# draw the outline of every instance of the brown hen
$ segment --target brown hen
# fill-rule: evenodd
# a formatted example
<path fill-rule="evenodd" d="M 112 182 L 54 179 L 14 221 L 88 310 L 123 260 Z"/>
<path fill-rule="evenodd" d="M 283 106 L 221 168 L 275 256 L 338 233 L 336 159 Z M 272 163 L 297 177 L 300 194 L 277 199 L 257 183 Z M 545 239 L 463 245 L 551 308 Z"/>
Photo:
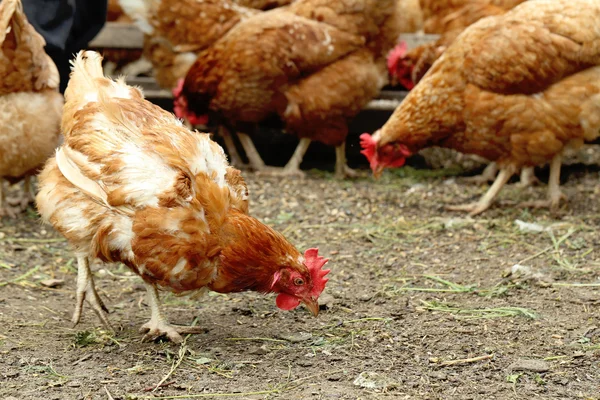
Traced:
<path fill-rule="evenodd" d="M 314 314 L 318 313 L 318 298 L 327 280 L 324 276 L 328 271 L 320 270 L 326 261 L 311 248 L 303 255 L 279 233 L 248 214 L 248 191 L 239 171 L 228 166 L 223 150 L 205 134 L 190 131 L 171 114 L 145 100 L 139 90 L 128 86 L 121 80 L 113 81 L 103 77 L 100 55 L 90 51 L 78 53 L 65 95 L 66 101 L 62 122 L 65 142 L 41 173 L 37 203 L 41 216 L 64 235 L 74 249 L 78 262 L 77 301 L 73 322 L 79 322 L 83 301 L 86 297 L 102 320 L 107 325 L 106 309 L 96 292 L 89 265 L 94 258 L 106 262 L 122 262 L 143 279 L 147 288 L 153 318 L 141 328 L 150 340 L 164 334 L 174 341 L 181 341 L 180 334 L 203 332 L 200 328 L 176 327 L 168 324 L 159 307 L 157 287 L 178 293 L 206 289 L 226 293 L 252 290 L 264 293 L 276 292 L 278 307 L 289 311 L 303 302 Z"/>
<path fill-rule="evenodd" d="M 23 10 L 20 0 L 5 0 L 0 3 L 0 217 L 7 214 L 14 216 L 18 212 L 24 210 L 33 199 L 30 177 L 35 174 L 58 145 L 60 138 L 60 119 L 63 97 L 58 91 L 59 75 L 56 66 L 44 50 L 45 41 L 28 22 Z M 25 189 L 18 199 L 5 199 L 4 180 L 13 183 L 25 178 Z"/>
<path fill-rule="evenodd" d="M 477 203 L 452 208 L 478 214 L 489 208 L 502 187 L 519 168 L 552 162 L 547 201 L 527 205 L 548 206 L 555 210 L 563 196 L 559 188 L 561 157 L 564 148 L 580 146 L 584 141 L 594 141 L 600 134 L 600 32 L 597 28 L 600 17 L 600 3 L 594 0 L 539 0 L 524 3 L 503 15 L 484 19 L 470 26 L 452 44 L 397 109 L 385 125 L 371 137 L 366 134 L 362 136 L 364 150 L 377 176 L 383 168 L 401 165 L 406 156 L 426 147 L 435 145 L 481 156 L 497 162 L 501 171 L 487 194 Z"/>

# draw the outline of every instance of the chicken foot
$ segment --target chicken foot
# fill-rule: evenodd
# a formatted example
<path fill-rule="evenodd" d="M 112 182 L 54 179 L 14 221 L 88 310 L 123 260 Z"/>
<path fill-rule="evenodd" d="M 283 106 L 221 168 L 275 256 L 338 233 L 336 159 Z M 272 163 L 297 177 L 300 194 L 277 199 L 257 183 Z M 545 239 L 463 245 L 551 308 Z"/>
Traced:
<path fill-rule="evenodd" d="M 494 162 L 489 163 L 481 174 L 472 177 L 462 178 L 462 181 L 471 184 L 481 185 L 489 182 L 493 182 L 496 178 L 498 171 L 498 165 Z M 524 167 L 521 171 L 520 177 L 520 181 L 518 186 L 524 188 L 532 186 L 539 182 L 535 175 L 534 167 Z"/>
<path fill-rule="evenodd" d="M 245 134 L 246 133 L 237 132 L 240 141 L 244 150 L 249 161 L 250 167 L 256 171 L 260 171 L 266 169 L 265 164 L 253 143 L 249 135 Z"/>
<path fill-rule="evenodd" d="M 466 211 L 472 216 L 479 214 L 488 209 L 492 204 L 494 200 L 504 185 L 505 185 L 515 172 L 515 168 L 511 166 L 501 168 L 500 172 L 493 184 L 481 199 L 477 202 L 463 205 L 451 206 L 446 206 L 445 209 L 453 211 Z"/>
<path fill-rule="evenodd" d="M 550 174 L 548 184 L 547 200 L 530 201 L 521 203 L 520 202 L 519 207 L 545 208 L 549 208 L 552 213 L 558 211 L 561 200 L 567 200 L 567 198 L 560 189 L 560 176 L 562 160 L 562 154 L 558 154 L 553 157 L 550 166 Z"/>
<path fill-rule="evenodd" d="M 169 324 L 161 310 L 158 292 L 155 286 L 144 281 L 147 291 L 149 304 L 151 309 L 151 320 L 145 324 L 140 328 L 140 332 L 145 334 L 141 341 L 152 341 L 161 336 L 167 336 L 167 338 L 173 342 L 178 344 L 183 342 L 183 337 L 180 335 L 206 333 L 206 328 L 187 326 L 178 326 Z"/>
<path fill-rule="evenodd" d="M 530 187 L 535 185 L 540 182 L 539 181 L 535 175 L 535 172 L 534 167 L 529 166 L 531 167 L 523 167 L 520 174 L 520 181 L 518 185 L 518 186 L 523 188 Z"/>
<path fill-rule="evenodd" d="M 29 205 L 34 202 L 34 197 L 31 185 L 31 176 L 26 176 L 24 180 L 24 186 L 23 190 L 19 196 L 12 198 L 7 198 L 5 194 L 4 180 L 0 178 L 0 217 L 7 216 L 12 218 L 16 218 L 18 214 L 26 210 Z"/>
<path fill-rule="evenodd" d="M 494 162 L 490 162 L 486 167 L 480 175 L 464 178 L 461 180 L 470 184 L 480 185 L 485 184 L 489 182 L 493 182 L 496 178 L 498 171 L 498 165 Z"/>
<path fill-rule="evenodd" d="M 31 176 L 27 175 L 24 179 L 24 183 L 23 188 L 21 195 L 14 198 L 7 198 L 6 201 L 9 205 L 15 207 L 17 211 L 22 212 L 26 210 L 28 206 L 34 202 L 34 196 L 31 183 Z"/>
<path fill-rule="evenodd" d="M 108 329 L 113 330 L 107 318 L 108 310 L 99 296 L 96 290 L 92 274 L 89 265 L 89 259 L 86 257 L 77 257 L 78 269 L 76 296 L 76 307 L 72 319 L 72 323 L 76 326 L 79 322 L 81 317 L 84 299 L 88 301 L 102 322 Z"/>
<path fill-rule="evenodd" d="M 351 178 L 355 178 L 358 176 L 357 172 L 352 169 L 347 165 L 346 152 L 346 142 L 336 147 L 336 158 L 335 171 L 334 176 L 338 179 Z"/>

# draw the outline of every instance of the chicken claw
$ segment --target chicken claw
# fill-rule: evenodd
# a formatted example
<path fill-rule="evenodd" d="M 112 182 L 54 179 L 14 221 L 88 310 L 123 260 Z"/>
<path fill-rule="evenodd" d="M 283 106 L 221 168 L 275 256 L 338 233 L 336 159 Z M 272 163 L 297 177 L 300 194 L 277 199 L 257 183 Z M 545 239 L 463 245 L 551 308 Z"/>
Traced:
<path fill-rule="evenodd" d="M 158 320 L 152 319 L 140 328 L 140 333 L 146 333 L 142 339 L 142 342 L 148 342 L 153 341 L 162 336 L 166 336 L 171 342 L 178 344 L 182 343 L 183 339 L 181 335 L 206 333 L 208 329 L 194 326 L 179 326 L 170 324 L 164 320 Z"/>
<path fill-rule="evenodd" d="M 503 167 L 492 185 L 485 194 L 478 202 L 464 205 L 450 206 L 444 207 L 448 210 L 455 211 L 467 211 L 472 216 L 479 214 L 488 209 L 492 204 L 494 200 L 502 188 L 508 181 L 515 171 L 514 166 L 508 165 L 510 166 Z"/>
<path fill-rule="evenodd" d="M 345 142 L 341 145 L 336 147 L 336 160 L 334 177 L 337 179 L 354 178 L 358 177 L 358 173 L 347 165 L 345 150 Z"/>
<path fill-rule="evenodd" d="M 155 286 L 144 281 L 146 287 L 152 315 L 150 320 L 140 328 L 140 333 L 146 333 L 141 342 L 152 341 L 162 336 L 166 336 L 170 340 L 175 343 L 182 343 L 183 339 L 181 335 L 206 333 L 206 328 L 191 326 L 179 326 L 169 324 L 161 311 L 160 306 L 158 292 Z"/>
<path fill-rule="evenodd" d="M 76 307 L 72 319 L 74 326 L 78 324 L 81 317 L 84 299 L 88 301 L 98 316 L 101 321 L 109 330 L 113 330 L 107 318 L 108 310 L 99 296 L 96 290 L 91 271 L 89 267 L 89 261 L 87 257 L 78 257 L 78 271 L 76 297 Z"/>
<path fill-rule="evenodd" d="M 492 162 L 493 163 L 488 164 L 481 174 L 475 176 L 463 178 L 460 180 L 468 184 L 481 185 L 486 184 L 495 180 L 498 171 L 498 167 L 496 163 Z"/>
<path fill-rule="evenodd" d="M 547 200 L 533 201 L 524 202 L 519 204 L 519 207 L 546 208 L 549 208 L 552 214 L 557 212 L 560 206 L 561 200 L 567 201 L 566 195 L 564 195 L 560 189 L 560 175 L 562 160 L 562 154 L 557 154 L 552 160 L 550 166 L 550 174 L 548 184 L 548 189 Z"/>

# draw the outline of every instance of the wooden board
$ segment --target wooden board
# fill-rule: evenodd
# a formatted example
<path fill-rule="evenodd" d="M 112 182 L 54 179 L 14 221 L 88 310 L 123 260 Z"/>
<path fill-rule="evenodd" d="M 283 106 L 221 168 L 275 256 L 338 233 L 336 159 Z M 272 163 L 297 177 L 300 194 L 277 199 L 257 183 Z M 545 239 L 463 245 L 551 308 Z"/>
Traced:
<path fill-rule="evenodd" d="M 90 42 L 89 46 L 92 48 L 114 48 L 137 49 L 141 49 L 143 46 L 144 35 L 133 23 L 107 22 L 104 27 L 96 37 Z"/>

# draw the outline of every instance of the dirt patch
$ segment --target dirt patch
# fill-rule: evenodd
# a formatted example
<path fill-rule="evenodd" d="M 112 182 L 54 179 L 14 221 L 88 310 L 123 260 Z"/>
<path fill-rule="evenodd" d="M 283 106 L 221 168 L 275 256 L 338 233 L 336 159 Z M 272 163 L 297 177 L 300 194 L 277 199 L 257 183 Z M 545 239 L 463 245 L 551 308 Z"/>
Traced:
<path fill-rule="evenodd" d="M 231 394 L 240 398 L 321 399 L 391 398 L 448 399 L 520 399 L 530 397 L 570 399 L 599 399 L 600 387 L 600 201 L 599 171 L 567 170 L 564 190 L 571 200 L 556 219 L 546 211 L 516 209 L 515 202 L 545 196 L 545 186 L 522 190 L 511 184 L 501 195 L 501 204 L 475 220 L 443 209 L 444 204 L 475 200 L 485 188 L 465 185 L 443 174 L 406 169 L 387 175 L 376 184 L 369 178 L 340 183 L 321 173 L 310 173 L 306 180 L 259 180 L 247 173 L 252 199 L 251 212 L 286 234 L 301 249 L 314 245 L 331 258 L 328 308 L 316 319 L 303 309 L 290 312 L 277 311 L 273 297 L 254 294 L 208 295 L 198 301 L 164 294 L 163 299 L 170 321 L 180 324 L 196 323 L 209 329 L 206 334 L 190 336 L 182 347 L 168 343 L 140 343 L 139 326 L 150 317 L 141 281 L 122 266 L 96 266 L 96 283 L 111 312 L 110 319 L 119 330 L 114 336 L 104 332 L 89 306 L 85 308 L 82 323 L 72 330 L 69 320 L 74 306 L 75 266 L 66 244 L 50 227 L 41 226 L 34 211 L 17 220 L 1 220 L 0 225 L 0 399 L 95 399 L 192 398 Z"/>

